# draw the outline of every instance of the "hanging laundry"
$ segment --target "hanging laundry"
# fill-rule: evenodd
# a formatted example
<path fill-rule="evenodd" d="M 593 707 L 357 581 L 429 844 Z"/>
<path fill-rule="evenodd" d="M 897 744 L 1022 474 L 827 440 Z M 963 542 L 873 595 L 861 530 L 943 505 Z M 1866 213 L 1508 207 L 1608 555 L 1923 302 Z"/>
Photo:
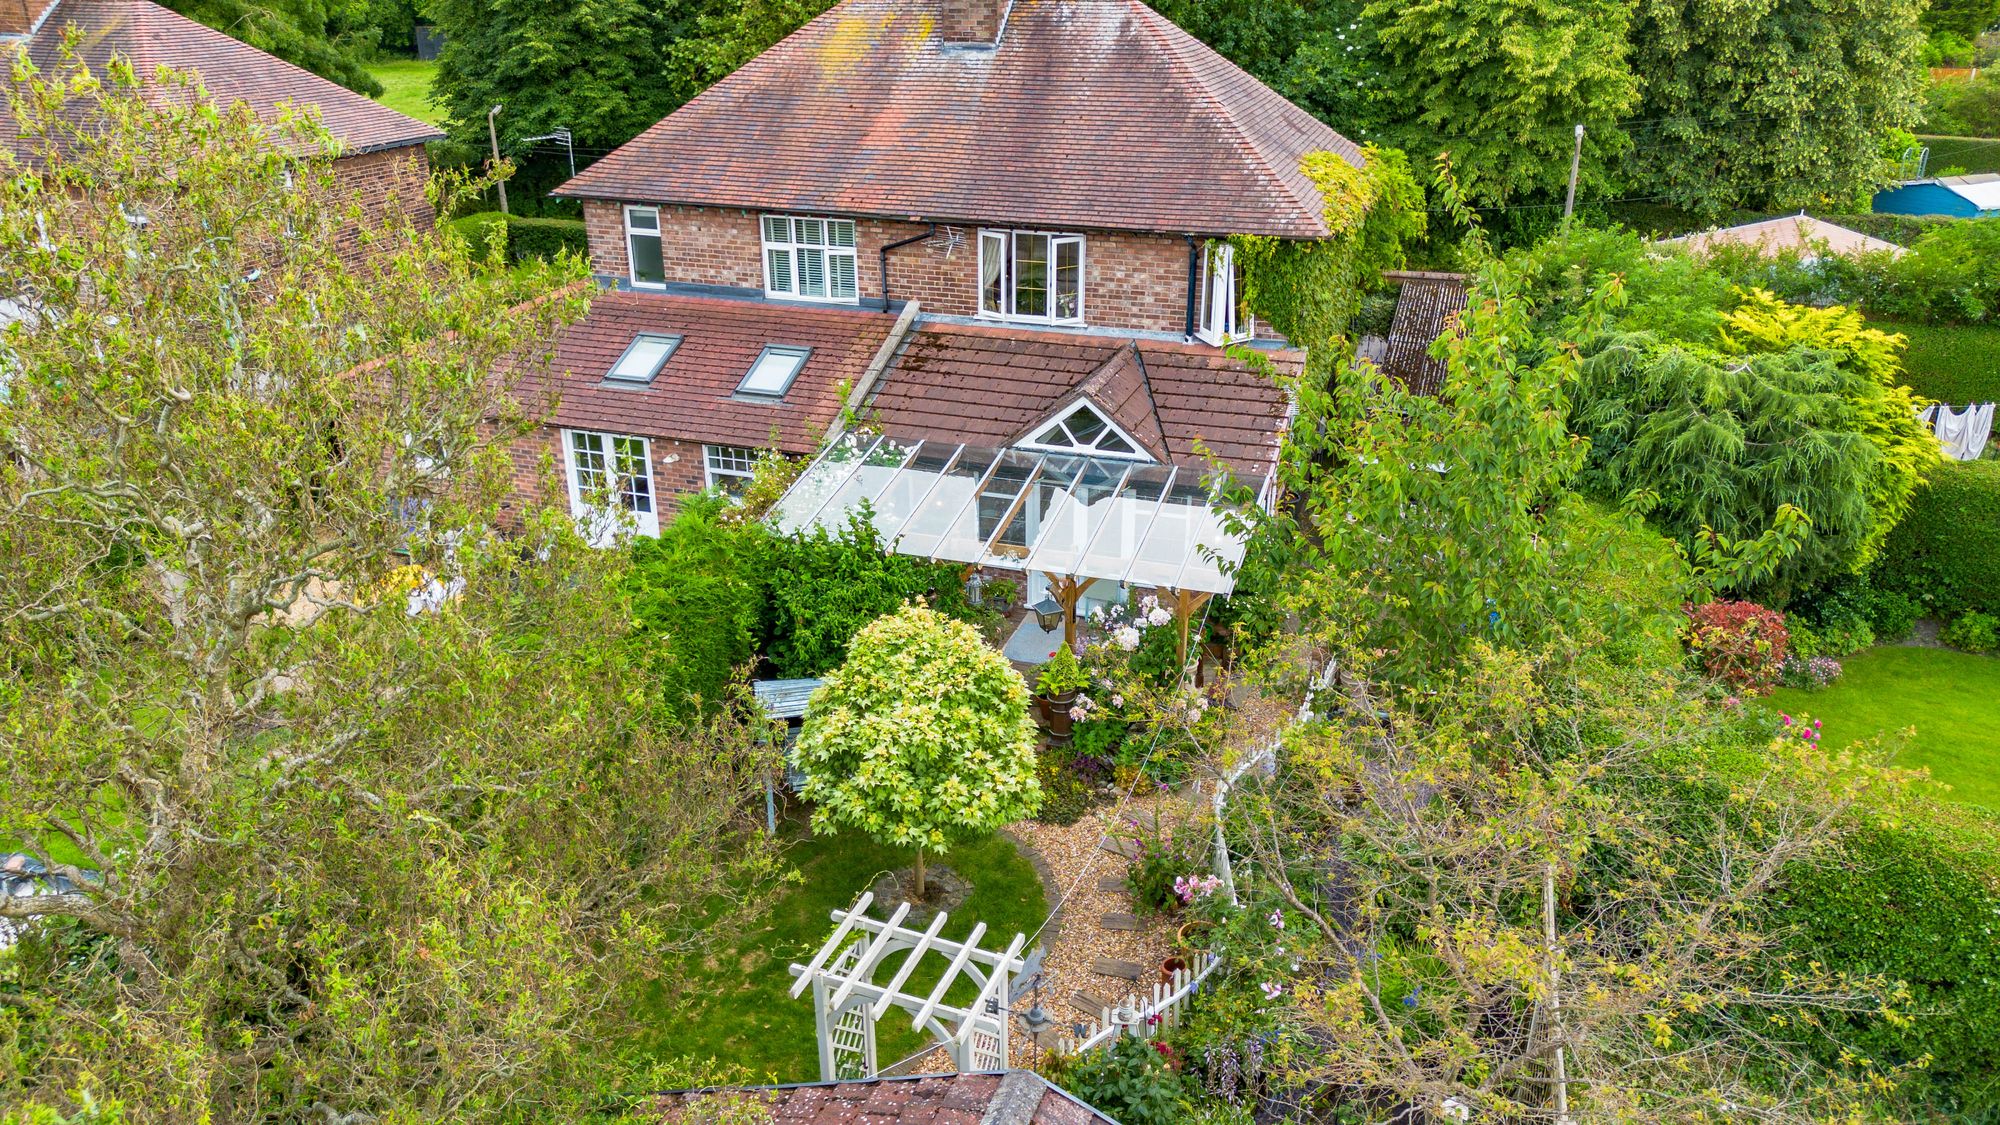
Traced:
<path fill-rule="evenodd" d="M 1954 411 L 1946 404 L 1937 404 L 1921 413 L 1920 418 L 1935 410 L 1934 432 L 1940 441 L 1945 456 L 1962 461 L 1975 460 L 1981 455 L 1990 435 L 1996 403 L 1968 405 L 1963 411 Z"/>

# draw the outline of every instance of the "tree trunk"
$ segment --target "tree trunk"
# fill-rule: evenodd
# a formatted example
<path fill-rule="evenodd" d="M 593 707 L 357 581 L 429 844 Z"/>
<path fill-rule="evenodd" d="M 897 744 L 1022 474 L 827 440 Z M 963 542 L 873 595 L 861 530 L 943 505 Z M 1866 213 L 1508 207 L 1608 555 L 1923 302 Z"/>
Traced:
<path fill-rule="evenodd" d="M 919 847 L 917 851 L 915 870 L 914 898 L 919 901 L 923 900 L 926 895 L 926 888 L 925 849 Z"/>

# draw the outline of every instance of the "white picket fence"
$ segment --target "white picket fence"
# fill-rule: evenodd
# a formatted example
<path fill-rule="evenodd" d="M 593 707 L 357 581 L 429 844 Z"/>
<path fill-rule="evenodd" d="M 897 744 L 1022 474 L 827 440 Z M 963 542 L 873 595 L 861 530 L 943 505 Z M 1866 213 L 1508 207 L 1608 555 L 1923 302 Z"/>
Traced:
<path fill-rule="evenodd" d="M 1141 1037 L 1157 1036 L 1177 1024 L 1182 1008 L 1221 962 L 1207 953 L 1196 953 L 1190 967 L 1174 971 L 1169 982 L 1153 985 L 1149 994 L 1130 994 L 1115 1006 L 1103 1009 L 1098 1020 L 1084 1023 L 1084 1038 L 1064 1037 L 1058 1041 L 1057 1049 L 1066 1055 L 1106 1047 L 1120 1033 Z"/>

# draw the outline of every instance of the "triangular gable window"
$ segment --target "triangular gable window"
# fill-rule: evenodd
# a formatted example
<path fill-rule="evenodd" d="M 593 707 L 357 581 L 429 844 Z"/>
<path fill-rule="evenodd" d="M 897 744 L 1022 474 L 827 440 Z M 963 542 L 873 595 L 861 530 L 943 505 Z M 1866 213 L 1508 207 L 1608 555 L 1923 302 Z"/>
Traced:
<path fill-rule="evenodd" d="M 1083 401 L 1021 443 L 1025 447 L 1051 451 L 1150 459 L 1137 443 L 1112 423 L 1089 402 Z"/>

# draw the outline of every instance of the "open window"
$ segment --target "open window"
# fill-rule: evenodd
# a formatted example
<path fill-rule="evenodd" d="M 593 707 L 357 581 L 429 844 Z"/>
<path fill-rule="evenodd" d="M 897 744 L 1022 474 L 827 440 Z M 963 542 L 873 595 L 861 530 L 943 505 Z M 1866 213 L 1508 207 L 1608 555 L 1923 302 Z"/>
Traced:
<path fill-rule="evenodd" d="M 659 534 L 649 441 L 644 437 L 584 431 L 565 431 L 571 505 L 582 535 L 594 546 L 610 546 L 628 531 L 650 536 Z"/>
<path fill-rule="evenodd" d="M 1140 445 L 1086 399 L 1078 403 L 1019 443 L 1020 447 L 1044 451 L 1151 460 Z"/>
<path fill-rule="evenodd" d="M 659 210 L 655 207 L 627 206 L 623 210 L 628 254 L 630 283 L 636 287 L 664 287 L 666 280 L 664 266 Z"/>
<path fill-rule="evenodd" d="M 1040 232 L 981 230 L 980 235 L 980 286 L 979 309 L 981 316 L 1028 323 L 1083 324 L 1084 240 L 1082 236 Z"/>
<path fill-rule="evenodd" d="M 1219 240 L 1208 243 L 1205 252 L 1196 334 L 1202 339 L 1218 346 L 1250 339 L 1254 336 L 1254 321 L 1245 304 L 1241 265 L 1236 261 L 1233 244 Z"/>

